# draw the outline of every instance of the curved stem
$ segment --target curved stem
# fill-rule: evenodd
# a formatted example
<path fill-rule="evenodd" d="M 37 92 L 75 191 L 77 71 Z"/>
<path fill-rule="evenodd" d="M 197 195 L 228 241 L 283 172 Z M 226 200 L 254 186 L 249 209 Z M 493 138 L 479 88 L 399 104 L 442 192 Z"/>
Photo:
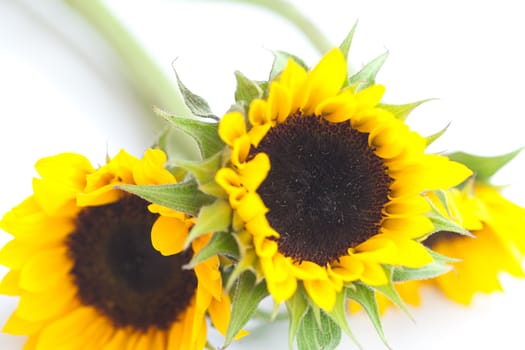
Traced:
<path fill-rule="evenodd" d="M 320 54 L 324 54 L 334 46 L 331 43 L 328 39 L 312 21 L 302 13 L 300 12 L 298 8 L 285 0 L 228 0 L 237 2 L 255 5 L 266 9 L 286 19 L 302 32 L 311 43 L 319 52 Z"/>
<path fill-rule="evenodd" d="M 180 116 L 192 116 L 185 104 L 180 93 L 173 80 L 170 80 L 140 43 L 110 11 L 100 0 L 64 0 L 68 5 L 87 20 L 108 42 L 112 48 L 116 50 L 120 57 L 127 66 L 127 70 L 133 83 L 133 88 L 136 89 L 145 106 L 156 105 Z"/>

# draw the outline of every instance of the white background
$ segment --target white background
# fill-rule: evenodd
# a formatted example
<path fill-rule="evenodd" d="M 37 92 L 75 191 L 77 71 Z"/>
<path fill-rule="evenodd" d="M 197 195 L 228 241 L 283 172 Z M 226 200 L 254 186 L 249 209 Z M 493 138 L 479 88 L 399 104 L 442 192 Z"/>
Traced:
<path fill-rule="evenodd" d="M 387 86 L 384 102 L 403 103 L 431 97 L 440 98 L 415 110 L 409 122 L 425 135 L 435 132 L 452 120 L 450 131 L 432 147 L 434 151 L 461 150 L 487 155 L 504 153 L 525 145 L 523 137 L 525 62 L 523 35 L 525 28 L 520 3 L 516 1 L 339 1 L 295 1 L 337 46 L 355 21 L 359 22 L 351 54 L 353 65 L 357 67 L 387 50 L 391 53 L 377 80 Z M 84 153 L 96 164 L 104 161 L 106 149 L 112 156 L 122 147 L 139 156 L 154 139 L 159 130 L 151 127 L 142 106 L 138 103 L 117 56 L 82 20 L 57 1 L 0 0 L 0 213 L 4 213 L 31 193 L 34 162 L 41 157 L 67 151 Z M 112 1 L 106 2 L 141 40 L 168 75 L 173 77 L 171 65 L 175 57 L 177 70 L 188 86 L 208 99 L 216 114 L 222 114 L 233 101 L 234 82 L 233 71 L 238 69 L 251 78 L 266 79 L 272 57 L 267 49 L 281 49 L 297 54 L 313 65 L 320 57 L 295 28 L 276 16 L 248 5 L 218 1 Z M 503 277 L 506 293 L 477 297 L 469 309 L 445 300 L 433 290 L 426 290 L 424 308 L 413 309 L 414 323 L 401 312 L 392 310 L 383 317 L 386 335 L 394 349 L 524 349 L 525 345 L 522 335 L 525 309 L 525 281 Z M 280 322 L 258 328 L 249 338 L 232 345 L 230 349 L 286 349 L 287 323 Z M 504 192 L 520 205 L 525 205 L 525 186 L 522 179 L 525 157 L 521 155 L 495 177 L 497 184 L 512 184 Z M 351 327 L 365 349 L 383 349 L 366 317 L 357 315 L 350 318 Z M 24 339 L 0 334 L 0 350 L 21 349 Z M 0 325 L 15 308 L 16 299 L 0 296 Z M 344 339 L 340 349 L 356 348 L 349 340 Z M 9 237 L 0 232 L 0 245 Z M 6 271 L 0 266 L 0 275 Z"/>

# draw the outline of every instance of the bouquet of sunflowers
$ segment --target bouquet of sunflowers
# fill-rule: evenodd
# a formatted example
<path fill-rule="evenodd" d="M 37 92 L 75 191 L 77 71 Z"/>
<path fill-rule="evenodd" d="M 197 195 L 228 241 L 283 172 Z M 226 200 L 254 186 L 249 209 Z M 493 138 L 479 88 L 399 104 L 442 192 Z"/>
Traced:
<path fill-rule="evenodd" d="M 24 349 L 216 349 L 223 349 L 239 338 L 250 336 L 246 324 L 260 312 L 263 300 L 270 301 L 270 320 L 284 315 L 288 321 L 289 349 L 336 349 L 344 333 L 359 345 L 359 335 L 354 335 L 347 321 L 354 311 L 366 311 L 380 338 L 389 346 L 381 325 L 381 313 L 392 304 L 408 312 L 406 304 L 420 304 L 420 286 L 434 283 L 448 298 L 468 305 L 476 292 L 491 292 L 501 288 L 497 273 L 505 271 L 514 276 L 523 276 L 522 259 L 525 252 L 525 210 L 503 197 L 498 187 L 491 184 L 491 177 L 521 150 L 495 157 L 485 157 L 459 152 L 436 154 L 426 151 L 447 129 L 423 137 L 405 123 L 411 112 L 427 100 L 401 104 L 383 103 L 384 86 L 375 81 L 386 55 L 380 56 L 353 73 L 348 68 L 355 26 L 339 46 L 326 51 L 318 62 L 306 63 L 299 56 L 282 51 L 273 52 L 274 60 L 265 81 L 253 80 L 238 71 L 231 109 L 216 115 L 204 98 L 191 91 L 177 76 L 179 90 L 193 118 L 182 117 L 175 112 L 155 107 L 154 112 L 165 121 L 165 132 L 138 158 L 123 150 L 107 158 L 107 163 L 95 167 L 83 154 L 63 153 L 37 160 L 32 194 L 3 216 L 0 227 L 14 237 L 0 249 L 0 263 L 10 268 L 0 284 L 0 293 L 20 297 L 18 306 L 3 326 L 6 333 L 28 336 Z M 173 157 L 178 135 L 175 130 L 191 136 L 199 159 Z M 211 344 L 207 338 L 211 326 L 225 336 L 222 344 Z M 484 270 L 483 279 L 477 278 L 479 268 Z"/>

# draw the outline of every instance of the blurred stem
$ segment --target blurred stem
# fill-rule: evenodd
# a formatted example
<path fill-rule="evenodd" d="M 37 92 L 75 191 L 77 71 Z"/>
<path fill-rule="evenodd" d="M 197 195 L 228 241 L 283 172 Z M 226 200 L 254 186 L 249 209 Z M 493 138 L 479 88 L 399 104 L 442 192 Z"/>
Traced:
<path fill-rule="evenodd" d="M 333 46 L 327 38 L 320 30 L 310 19 L 300 12 L 298 8 L 285 0 L 225 0 L 228 1 L 252 4 L 260 7 L 265 8 L 289 21 L 291 23 L 304 34 L 314 47 L 318 50 L 320 54 L 324 54 L 332 48 Z"/>
<path fill-rule="evenodd" d="M 186 106 L 178 89 L 172 79 L 171 81 L 139 42 L 111 12 L 100 0 L 65 0 L 73 9 L 91 23 L 108 42 L 112 48 L 116 50 L 127 67 L 127 71 L 135 89 L 146 107 L 154 105 L 181 116 L 191 117 L 191 114 Z"/>
<path fill-rule="evenodd" d="M 168 158 L 185 159 L 198 159 L 198 152 L 194 140 L 182 131 L 171 128 L 166 129 L 162 119 L 153 112 L 152 106 L 156 106 L 178 116 L 191 118 L 193 115 L 185 104 L 181 94 L 174 82 L 162 70 L 139 42 L 100 0 L 65 0 L 75 11 L 89 21 L 116 52 L 127 67 L 126 72 L 131 81 L 132 87 L 141 101 L 143 106 L 148 110 L 149 122 L 157 131 L 164 126 L 164 131 L 161 137 L 165 136 L 168 141 L 164 151 L 168 153 Z"/>

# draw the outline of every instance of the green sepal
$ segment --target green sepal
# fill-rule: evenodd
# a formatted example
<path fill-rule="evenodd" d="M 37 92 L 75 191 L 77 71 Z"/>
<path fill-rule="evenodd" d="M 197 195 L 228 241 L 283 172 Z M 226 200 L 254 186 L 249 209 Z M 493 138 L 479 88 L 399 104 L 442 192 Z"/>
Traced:
<path fill-rule="evenodd" d="M 196 180 L 200 185 L 205 184 L 210 182 L 214 182 L 216 171 L 221 167 L 223 158 L 222 156 L 222 152 L 218 152 L 210 157 L 203 160 L 198 161 L 186 160 L 182 160 L 178 159 L 174 161 L 176 165 L 184 169 L 188 172 L 191 173 Z"/>
<path fill-rule="evenodd" d="M 154 107 L 154 112 L 165 119 L 175 128 L 183 131 L 193 137 L 193 139 L 197 142 L 202 158 L 205 159 L 211 157 L 224 148 L 225 145 L 220 138 L 218 134 L 218 122 L 206 122 L 195 119 L 180 117 L 175 116 L 156 107 Z"/>
<path fill-rule="evenodd" d="M 461 235 L 472 237 L 471 232 L 466 229 L 459 224 L 455 222 L 443 215 L 433 202 L 427 198 L 427 200 L 430 205 L 431 210 L 425 214 L 431 221 L 434 227 L 432 232 L 426 235 L 425 234 L 425 238 L 435 233 L 442 231 L 452 232 L 457 233 Z M 437 190 L 435 193 L 446 209 L 449 213 L 450 216 L 452 214 L 450 207 L 454 203 L 450 203 L 445 193 L 441 190 Z"/>
<path fill-rule="evenodd" d="M 297 334 L 297 346 L 298 350 L 317 350 L 321 349 L 326 350 L 336 349 L 340 342 L 341 338 L 341 328 L 322 310 L 320 310 L 319 317 L 319 323 L 316 319 L 313 308 L 309 308 L 301 320 Z"/>
<path fill-rule="evenodd" d="M 413 317 L 408 310 L 406 305 L 399 295 L 393 283 L 394 279 L 394 272 L 396 268 L 388 266 L 384 266 L 385 271 L 389 277 L 387 284 L 378 286 L 370 286 L 375 290 L 381 293 L 389 299 L 393 303 L 405 313 L 410 319 L 414 321 Z"/>
<path fill-rule="evenodd" d="M 196 216 L 201 208 L 212 203 L 216 199 L 203 193 L 199 190 L 196 182 L 192 180 L 180 183 L 161 185 L 118 185 L 116 188 L 132 193 L 150 202 L 158 204 L 162 206 L 182 212 L 192 216 Z"/>
<path fill-rule="evenodd" d="M 444 128 L 437 132 L 433 134 L 426 137 L 425 136 L 427 146 L 428 146 L 441 137 L 448 129 L 451 123 L 449 122 Z"/>
<path fill-rule="evenodd" d="M 270 73 L 269 80 L 270 81 L 274 80 L 285 68 L 290 58 L 294 60 L 298 65 L 302 66 L 305 70 L 309 69 L 302 59 L 294 55 L 284 51 L 277 50 L 272 52 L 274 59 Z"/>
<path fill-rule="evenodd" d="M 346 61 L 348 62 L 349 57 L 349 53 L 353 39 L 357 25 L 357 21 L 356 21 L 347 35 L 340 45 L 339 48 L 343 55 Z"/>
<path fill-rule="evenodd" d="M 391 349 L 386 339 L 383 329 L 382 325 L 379 311 L 376 299 L 374 292 L 371 288 L 360 283 L 353 283 L 351 287 L 345 287 L 345 293 L 347 298 L 354 300 L 360 304 L 366 312 L 375 328 L 377 333 L 387 348 Z"/>
<path fill-rule="evenodd" d="M 236 102 L 245 108 L 247 108 L 254 99 L 262 98 L 264 92 L 258 82 L 249 79 L 245 76 L 239 71 L 235 71 L 235 76 L 237 84 L 235 93 L 234 97 Z"/>
<path fill-rule="evenodd" d="M 181 130 L 175 129 L 169 125 L 168 125 L 160 135 L 153 147 L 158 148 L 164 151 L 168 157 L 168 159 L 180 158 L 187 159 L 197 159 L 201 156 L 199 146 L 194 139 L 194 138 Z"/>
<path fill-rule="evenodd" d="M 327 313 L 332 319 L 346 334 L 356 345 L 357 347 L 361 349 L 361 346 L 351 331 L 347 321 L 347 315 L 346 311 L 347 307 L 347 302 L 345 292 L 344 290 L 336 294 L 336 301 L 332 310 Z"/>
<path fill-rule="evenodd" d="M 422 267 L 418 268 L 396 267 L 393 268 L 392 277 L 393 282 L 401 282 L 415 280 L 424 280 L 434 278 L 450 271 L 452 267 L 448 262 L 456 262 L 460 260 L 442 255 L 428 248 L 426 248 L 433 258 L 433 262 Z"/>
<path fill-rule="evenodd" d="M 381 103 L 377 106 L 390 112 L 398 119 L 405 121 L 413 110 L 424 103 L 435 99 L 426 99 L 410 103 L 400 105 L 386 104 Z"/>
<path fill-rule="evenodd" d="M 472 170 L 473 170 L 476 175 L 476 180 L 482 182 L 488 183 L 491 177 L 504 166 L 517 156 L 524 148 L 523 147 L 514 151 L 504 154 L 496 156 L 479 156 L 470 154 L 463 152 L 456 152 L 446 155 L 452 160 L 456 161 L 465 165 Z"/>
<path fill-rule="evenodd" d="M 204 193 L 211 195 L 218 198 L 227 198 L 228 196 L 224 189 L 217 184 L 216 182 L 210 182 L 205 184 L 199 185 L 199 189 Z"/>
<path fill-rule="evenodd" d="M 209 243 L 200 250 L 185 267 L 186 268 L 192 269 L 199 263 L 206 260 L 211 257 L 218 255 L 222 255 L 237 260 L 239 257 L 239 248 L 235 239 L 230 233 L 226 232 L 217 232 L 213 234 L 213 235 Z"/>
<path fill-rule="evenodd" d="M 216 232 L 227 231 L 227 230 L 231 224 L 232 209 L 228 202 L 218 198 L 215 202 L 207 206 L 203 206 L 200 210 L 196 223 L 191 229 L 185 242 L 184 247 L 187 248 L 193 240 L 202 235 L 211 232 Z"/>
<path fill-rule="evenodd" d="M 356 91 L 360 90 L 375 84 L 376 76 L 382 66 L 386 60 L 388 56 L 388 52 L 385 52 L 367 64 L 359 71 L 348 79 L 348 85 L 359 84 L 356 89 Z"/>
<path fill-rule="evenodd" d="M 213 114 L 209 105 L 205 99 L 200 96 L 193 93 L 183 84 L 176 71 L 175 72 L 178 86 L 183 97 L 184 101 L 186 105 L 192 113 L 196 116 L 206 118 L 210 118 L 215 120 L 219 120 L 218 117 Z"/>
<path fill-rule="evenodd" d="M 300 323 L 302 319 L 309 309 L 309 305 L 305 296 L 304 295 L 304 291 L 301 285 L 299 285 L 297 290 L 292 297 L 285 302 L 289 317 L 288 342 L 290 350 L 293 350 L 293 346 L 297 333 Z"/>
<path fill-rule="evenodd" d="M 268 292 L 264 281 L 257 283 L 255 275 L 249 271 L 244 271 L 236 281 L 234 287 L 232 290 L 231 300 L 232 306 L 230 320 L 226 333 L 224 347 L 228 346 L 236 335 L 254 315 L 261 300 L 267 296 Z"/>

